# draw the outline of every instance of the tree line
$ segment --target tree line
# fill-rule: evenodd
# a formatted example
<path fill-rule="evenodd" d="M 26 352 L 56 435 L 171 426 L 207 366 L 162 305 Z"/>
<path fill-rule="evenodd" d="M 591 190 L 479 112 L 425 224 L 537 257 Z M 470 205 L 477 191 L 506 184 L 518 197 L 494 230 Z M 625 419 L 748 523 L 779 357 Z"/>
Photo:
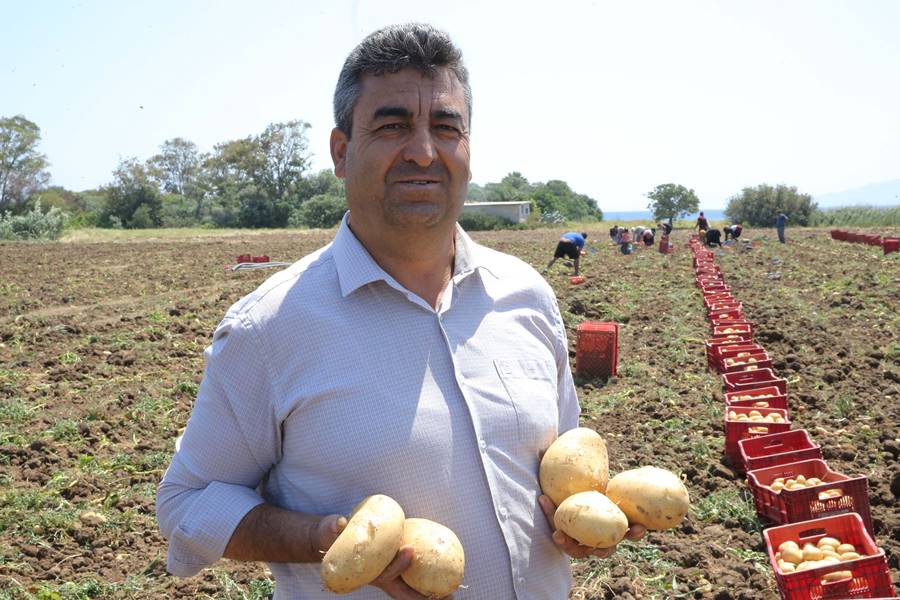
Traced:
<path fill-rule="evenodd" d="M 201 152 L 195 143 L 179 137 L 164 141 L 156 154 L 142 161 L 135 157 L 121 160 L 107 184 L 95 189 L 77 192 L 50 185 L 48 158 L 39 152 L 40 128 L 22 115 L 0 119 L 0 214 L 34 214 L 34 206 L 68 212 L 70 226 L 138 228 L 198 226 L 264 228 L 295 227 L 330 227 L 337 224 L 347 208 L 343 181 L 328 170 L 312 172 L 308 138 L 309 124 L 301 120 L 273 123 L 258 134 L 216 144 L 210 152 Z M 533 184 L 516 171 L 496 183 L 470 184 L 469 199 L 473 201 L 531 201 L 535 221 L 602 220 L 602 213 L 594 199 L 574 191 L 565 181 L 555 180 Z M 472 228 L 482 225 L 476 218 Z"/>

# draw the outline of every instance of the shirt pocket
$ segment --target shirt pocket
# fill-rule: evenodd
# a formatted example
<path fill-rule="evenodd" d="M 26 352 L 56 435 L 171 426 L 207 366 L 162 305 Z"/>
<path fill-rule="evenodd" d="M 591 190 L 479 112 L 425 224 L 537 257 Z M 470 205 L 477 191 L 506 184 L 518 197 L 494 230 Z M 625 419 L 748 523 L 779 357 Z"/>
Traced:
<path fill-rule="evenodd" d="M 557 435 L 558 421 L 558 405 L 556 365 L 533 359 L 494 359 L 495 368 L 515 411 L 518 443 L 539 454 L 544 451 Z"/>

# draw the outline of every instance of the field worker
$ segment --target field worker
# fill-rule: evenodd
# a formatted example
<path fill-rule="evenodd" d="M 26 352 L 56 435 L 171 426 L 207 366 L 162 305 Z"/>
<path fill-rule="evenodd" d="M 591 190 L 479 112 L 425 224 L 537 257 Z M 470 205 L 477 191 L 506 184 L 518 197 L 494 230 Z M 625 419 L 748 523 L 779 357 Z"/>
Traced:
<path fill-rule="evenodd" d="M 651 229 L 645 229 L 642 233 L 640 239 L 646 247 L 651 247 L 654 243 L 654 231 Z"/>
<path fill-rule="evenodd" d="M 336 174 L 345 180 L 348 209 L 332 242 L 272 277 L 229 309 L 205 353 L 205 372 L 191 416 L 157 492 L 157 521 L 169 542 L 167 570 L 178 576 L 191 576 L 222 558 L 266 562 L 275 579 L 274 600 L 334 598 L 323 589 L 318 563 L 345 523 L 343 519 L 361 499 L 377 492 L 395 498 L 408 516 L 425 517 L 449 527 L 460 538 L 466 557 L 464 586 L 453 595 L 457 599 L 567 598 L 571 584 L 570 557 L 607 556 L 613 551 L 584 548 L 550 526 L 556 507 L 541 495 L 538 479 L 539 458 L 558 434 L 578 425 L 579 408 L 570 368 L 565 330 L 553 291 L 536 271 L 520 259 L 478 245 L 456 225 L 470 178 L 471 92 L 461 54 L 445 34 L 426 24 L 387 27 L 366 37 L 346 58 L 334 95 L 335 126 L 329 141 Z M 372 585 L 347 594 L 345 598 L 423 600 L 398 577 L 413 561 L 413 547 L 404 546 Z M 629 535 L 637 540 L 645 530 L 635 525 Z"/>
<path fill-rule="evenodd" d="M 737 240 L 740 236 L 742 232 L 742 228 L 741 224 L 734 224 L 724 228 L 725 241 L 729 241 L 729 237 L 734 240 Z"/>
<path fill-rule="evenodd" d="M 641 239 L 641 237 L 646 227 L 640 226 L 635 226 L 631 231 L 632 239 L 636 241 Z"/>
<path fill-rule="evenodd" d="M 567 257 L 573 260 L 575 277 L 579 274 L 580 257 L 581 251 L 584 247 L 587 236 L 587 233 L 579 232 L 567 232 L 561 236 L 557 244 L 553 257 L 546 267 L 548 269 L 560 258 Z"/>
<path fill-rule="evenodd" d="M 664 236 L 668 236 L 670 235 L 672 230 L 672 226 L 670 223 L 666 222 L 662 222 L 658 224 L 658 227 L 662 229 L 663 230 L 663 234 Z"/>
<path fill-rule="evenodd" d="M 705 232 L 705 245 L 708 247 L 717 246 L 721 247 L 721 231 L 715 228 L 712 228 Z"/>
<path fill-rule="evenodd" d="M 696 222 L 695 227 L 700 231 L 709 231 L 709 224 L 703 212 L 700 212 Z"/>
<path fill-rule="evenodd" d="M 786 222 L 789 218 L 778 208 L 778 214 L 776 218 L 776 227 L 778 236 L 780 243 L 785 244 L 785 230 Z"/>

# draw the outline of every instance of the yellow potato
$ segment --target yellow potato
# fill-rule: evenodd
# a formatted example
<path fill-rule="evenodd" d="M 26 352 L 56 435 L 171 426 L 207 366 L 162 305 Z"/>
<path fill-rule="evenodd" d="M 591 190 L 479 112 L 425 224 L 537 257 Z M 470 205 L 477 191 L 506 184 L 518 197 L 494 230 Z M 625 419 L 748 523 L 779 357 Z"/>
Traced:
<path fill-rule="evenodd" d="M 840 546 L 841 542 L 835 538 L 826 536 L 822 538 L 817 541 L 817 546 L 821 547 L 827 545 L 836 548 Z"/>
<path fill-rule="evenodd" d="M 405 515 L 399 504 L 388 496 L 377 494 L 364 499 L 354 507 L 347 525 L 323 557 L 320 570 L 322 580 L 326 588 L 335 593 L 348 593 L 368 584 L 380 574 L 394 558 L 399 548 L 404 527 Z"/>
<path fill-rule="evenodd" d="M 852 571 L 835 571 L 825 574 L 822 578 L 822 583 L 836 581 L 843 579 L 852 578 Z"/>
<path fill-rule="evenodd" d="M 608 548 L 614 546 L 624 538 L 628 528 L 628 519 L 623 511 L 606 496 L 596 490 L 577 493 L 565 499 L 557 508 L 554 518 L 554 526 L 585 546 L 597 548 Z"/>
<path fill-rule="evenodd" d="M 834 550 L 840 554 L 844 554 L 848 552 L 856 552 L 856 547 L 851 544 L 845 543 L 841 543 L 843 544 L 838 544 Z"/>
<path fill-rule="evenodd" d="M 778 551 L 783 553 L 786 548 L 790 548 L 794 549 L 799 550 L 798 544 L 792 540 L 788 540 L 779 545 Z M 775 480 L 777 481 L 782 478 L 780 478 Z"/>
<path fill-rule="evenodd" d="M 796 571 L 796 566 L 794 563 L 783 561 L 778 565 L 782 572 L 790 573 Z"/>
<path fill-rule="evenodd" d="M 814 477 L 807 479 L 807 484 L 810 486 L 814 486 L 818 485 L 822 483 L 820 479 L 815 477 Z"/>
<path fill-rule="evenodd" d="M 782 557 L 785 561 L 798 565 L 803 562 L 803 555 L 800 549 L 794 543 L 794 546 L 784 546 L 782 550 Z"/>
<path fill-rule="evenodd" d="M 558 506 L 568 497 L 575 493 L 592 490 L 600 492 L 605 492 L 609 480 L 608 467 L 608 455 L 605 441 L 596 431 L 586 428 L 576 428 L 562 434 L 549 447 L 542 458 L 539 470 L 539 480 L 542 491 Z"/>
<path fill-rule="evenodd" d="M 779 492 L 785 488 L 784 484 L 776 481 L 772 483 L 769 487 L 773 490 L 777 492 Z"/>
<path fill-rule="evenodd" d="M 844 561 L 855 560 L 861 558 L 860 554 L 856 552 L 850 551 L 851 552 L 846 552 L 839 555 L 840 561 Z"/>
<path fill-rule="evenodd" d="M 753 410 L 748 413 L 750 417 L 756 416 L 760 416 L 761 418 L 762 414 L 759 411 L 755 410 Z"/>
<path fill-rule="evenodd" d="M 819 561 L 823 559 L 823 554 L 821 550 L 817 547 L 811 544 L 805 544 L 802 550 L 803 559 L 807 561 Z"/>
<path fill-rule="evenodd" d="M 804 475 L 800 474 L 796 477 L 796 481 L 799 483 L 804 483 L 806 482 L 806 478 Z"/>
<path fill-rule="evenodd" d="M 411 587 L 424 596 L 439 598 L 452 594 L 463 581 L 465 560 L 463 547 L 455 533 L 445 526 L 427 519 L 417 518 L 408 518 L 405 522 L 400 546 L 411 545 L 414 550 L 414 558 L 409 568 L 400 574 L 402 579 Z"/>
<path fill-rule="evenodd" d="M 646 466 L 622 472 L 611 479 L 608 484 L 606 494 L 627 516 L 629 523 L 639 523 L 651 530 L 660 530 L 675 527 L 682 521 L 689 509 L 689 496 L 686 488 L 678 476 L 667 470 L 650 466 Z"/>

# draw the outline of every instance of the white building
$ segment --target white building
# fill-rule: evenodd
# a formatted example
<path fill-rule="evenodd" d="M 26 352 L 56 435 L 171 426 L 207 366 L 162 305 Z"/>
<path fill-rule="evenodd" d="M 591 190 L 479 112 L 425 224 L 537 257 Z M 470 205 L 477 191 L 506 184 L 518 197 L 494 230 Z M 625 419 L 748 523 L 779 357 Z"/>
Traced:
<path fill-rule="evenodd" d="M 502 217 L 514 223 L 521 223 L 526 221 L 531 211 L 531 205 L 530 201 L 515 201 L 511 202 L 465 202 L 462 211 L 464 213 L 479 213 Z"/>

